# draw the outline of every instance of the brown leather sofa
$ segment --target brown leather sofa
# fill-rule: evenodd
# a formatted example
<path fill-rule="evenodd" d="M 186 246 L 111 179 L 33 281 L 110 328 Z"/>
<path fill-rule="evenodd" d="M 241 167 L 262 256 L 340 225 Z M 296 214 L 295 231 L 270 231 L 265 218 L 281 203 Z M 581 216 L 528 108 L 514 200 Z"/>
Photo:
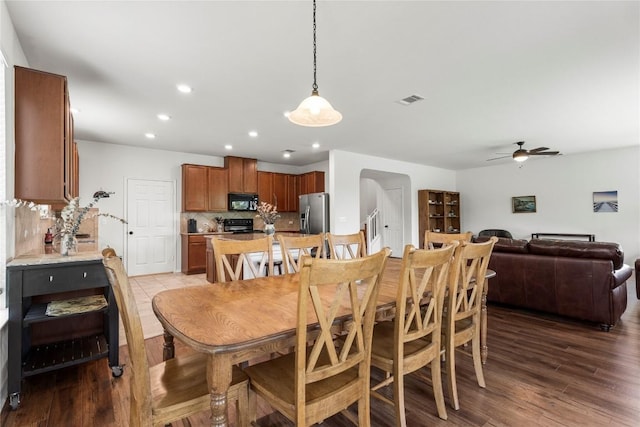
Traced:
<path fill-rule="evenodd" d="M 530 241 L 504 238 L 500 238 L 495 246 L 488 266 L 498 274 L 490 281 L 486 300 L 598 323 L 603 330 L 607 331 L 615 324 L 627 307 L 627 294 L 626 281 L 632 274 L 632 268 L 623 262 L 624 256 L 622 248 L 616 243 L 534 239 Z M 476 241 L 487 240 L 483 237 L 477 237 Z M 640 268 L 640 263 L 636 261 L 636 269 Z M 638 294 L 640 299 L 640 284 L 638 284 Z"/>

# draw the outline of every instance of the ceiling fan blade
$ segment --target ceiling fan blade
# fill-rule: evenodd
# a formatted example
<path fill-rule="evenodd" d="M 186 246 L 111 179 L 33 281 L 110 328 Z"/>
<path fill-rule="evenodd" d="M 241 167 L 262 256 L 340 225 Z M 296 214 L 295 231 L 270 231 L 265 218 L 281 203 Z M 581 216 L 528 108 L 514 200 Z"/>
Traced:
<path fill-rule="evenodd" d="M 487 159 L 486 161 L 489 161 L 501 159 L 508 158 L 512 157 L 512 155 L 505 155 L 507 156 L 503 156 L 494 158 Z"/>
<path fill-rule="evenodd" d="M 557 155 L 560 153 L 557 151 L 548 151 L 544 152 L 529 152 L 529 155 Z"/>
<path fill-rule="evenodd" d="M 540 147 L 530 150 L 527 151 L 530 153 L 535 153 L 548 150 L 550 149 L 547 147 Z"/>

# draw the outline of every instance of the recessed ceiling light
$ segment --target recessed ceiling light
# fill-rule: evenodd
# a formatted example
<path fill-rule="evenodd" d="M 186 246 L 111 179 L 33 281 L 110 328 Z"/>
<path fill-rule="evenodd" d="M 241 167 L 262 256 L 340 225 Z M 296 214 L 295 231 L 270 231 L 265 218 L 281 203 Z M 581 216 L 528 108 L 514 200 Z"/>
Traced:
<path fill-rule="evenodd" d="M 253 138 L 257 137 L 258 136 L 258 132 L 254 130 L 253 131 L 249 131 L 248 135 Z"/>
<path fill-rule="evenodd" d="M 291 150 L 284 150 L 283 153 L 283 157 L 286 158 L 290 158 L 292 153 L 295 151 Z"/>
<path fill-rule="evenodd" d="M 80 113 L 82 111 L 76 108 L 70 108 L 70 110 L 69 111 L 74 114 Z"/>
<path fill-rule="evenodd" d="M 170 116 L 166 114 L 161 113 L 157 115 L 157 118 L 162 121 L 167 121 L 171 119 L 171 117 Z"/>
<path fill-rule="evenodd" d="M 145 133 L 144 136 L 149 139 L 155 139 L 156 137 L 156 135 L 152 133 L 148 132 L 149 133 Z"/>
<path fill-rule="evenodd" d="M 290 116 L 291 112 L 290 111 L 286 111 L 283 113 L 284 117 L 288 118 Z"/>
<path fill-rule="evenodd" d="M 312 145 L 313 148 L 316 149 L 320 147 L 320 144 L 318 142 L 314 142 Z"/>
<path fill-rule="evenodd" d="M 189 86 L 185 84 L 178 84 L 177 87 L 178 90 L 183 93 L 190 93 L 192 92 L 192 88 Z"/>
<path fill-rule="evenodd" d="M 233 148 L 232 145 L 228 144 L 223 147 L 227 150 L 231 150 Z"/>

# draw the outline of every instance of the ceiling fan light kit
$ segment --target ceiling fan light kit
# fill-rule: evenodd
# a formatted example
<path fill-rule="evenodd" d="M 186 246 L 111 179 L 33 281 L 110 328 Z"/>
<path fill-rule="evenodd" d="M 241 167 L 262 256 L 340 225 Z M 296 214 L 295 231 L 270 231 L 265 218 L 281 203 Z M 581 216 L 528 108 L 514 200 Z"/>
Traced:
<path fill-rule="evenodd" d="M 317 81 L 317 54 L 316 31 L 316 0 L 313 0 L 313 83 L 311 96 L 303 100 L 297 108 L 297 109 L 291 112 L 288 117 L 291 122 L 302 126 L 313 127 L 320 127 L 334 125 L 342 120 L 342 116 L 340 112 L 336 111 L 328 101 L 319 95 Z"/>
<path fill-rule="evenodd" d="M 523 149 L 524 141 L 520 141 L 515 143 L 520 147 L 510 156 L 504 156 L 495 158 L 487 159 L 489 161 L 501 159 L 511 157 L 517 162 L 521 163 L 527 160 L 531 156 L 542 156 L 540 155 L 554 156 L 560 154 L 559 151 L 546 151 L 550 149 L 547 147 L 540 147 L 530 150 Z"/>

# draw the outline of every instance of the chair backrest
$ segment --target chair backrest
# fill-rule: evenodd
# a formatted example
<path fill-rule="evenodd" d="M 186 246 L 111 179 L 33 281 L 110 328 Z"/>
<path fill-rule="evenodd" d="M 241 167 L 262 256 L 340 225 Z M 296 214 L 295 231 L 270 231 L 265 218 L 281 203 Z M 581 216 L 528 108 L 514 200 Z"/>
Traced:
<path fill-rule="evenodd" d="M 299 263 L 303 255 L 310 255 L 316 258 L 326 258 L 325 249 L 325 235 L 321 234 L 305 236 L 284 236 L 280 234 L 277 237 L 279 243 L 283 261 L 285 274 L 295 273 L 299 272 Z"/>
<path fill-rule="evenodd" d="M 492 236 L 488 241 L 481 243 L 475 243 L 465 242 L 457 248 L 454 254 L 454 263 L 449 279 L 448 317 L 449 321 L 448 327 L 452 327 L 458 321 L 476 316 L 474 323 L 478 322 L 480 313 L 482 295 L 486 282 L 486 274 L 493 247 L 499 238 Z"/>
<path fill-rule="evenodd" d="M 471 242 L 473 234 L 472 232 L 458 233 L 440 233 L 434 232 L 427 230 L 424 237 L 424 249 L 432 249 L 435 247 L 439 247 L 443 245 L 449 244 L 454 241 L 463 242 Z"/>
<path fill-rule="evenodd" d="M 366 246 L 364 234 L 361 230 L 357 233 L 345 235 L 338 235 L 330 233 L 327 233 L 327 240 L 329 245 L 331 258 L 336 259 L 352 259 L 366 256 Z"/>
<path fill-rule="evenodd" d="M 450 267 L 453 263 L 454 250 L 460 245 L 456 240 L 450 244 L 438 249 L 429 250 L 423 249 L 417 249 L 412 245 L 405 246 L 402 263 L 400 281 L 397 292 L 394 340 L 394 346 L 395 360 L 400 361 L 404 359 L 404 350 L 407 343 L 420 340 L 430 342 L 427 346 L 421 345 L 419 350 L 411 355 L 415 368 L 423 366 L 431 360 L 438 359 L 440 353 L 443 307 L 445 294 L 447 287 Z"/>
<path fill-rule="evenodd" d="M 341 392 L 350 389 L 349 396 L 365 396 L 369 401 L 369 388 L 371 344 L 381 277 L 390 252 L 387 247 L 379 252 L 370 256 L 348 260 L 316 259 L 306 255 L 300 260 L 301 265 L 296 338 L 295 375 L 297 425 L 304 425 L 305 415 L 306 385 L 324 380 L 331 385 L 330 378 L 340 375 L 349 377 L 350 373 L 354 376 L 346 386 L 340 380 Z M 337 315 L 346 315 L 352 319 L 345 326 L 345 331 L 340 340 L 334 340 L 334 332 L 332 328 Z M 310 321 L 319 322 L 319 330 L 309 331 L 307 326 Z M 339 407 L 336 412 L 342 411 L 343 407 Z"/>
<path fill-rule="evenodd" d="M 237 240 L 223 239 L 215 237 L 211 238 L 214 259 L 217 277 L 218 282 L 222 282 L 238 280 L 242 280 L 243 276 L 247 278 L 263 276 L 266 268 L 269 276 L 274 274 L 273 254 L 272 253 L 273 239 L 270 235 L 263 238 L 251 240 Z M 237 256 L 237 261 L 231 260 L 232 256 Z"/>
<path fill-rule="evenodd" d="M 131 399 L 131 411 L 135 411 L 142 421 L 140 425 L 152 425 L 152 395 L 150 385 L 149 366 L 145 348 L 143 331 L 135 299 L 125 270 L 122 261 L 110 247 L 103 251 L 105 269 L 115 297 L 121 319 L 123 323 L 128 347 L 130 360 L 129 364 L 132 377 L 130 381 Z"/>
<path fill-rule="evenodd" d="M 484 229 L 486 230 L 481 230 L 478 235 L 480 237 L 488 237 L 493 236 L 507 238 L 512 238 L 512 236 L 510 232 L 506 230 L 498 229 Z"/>

